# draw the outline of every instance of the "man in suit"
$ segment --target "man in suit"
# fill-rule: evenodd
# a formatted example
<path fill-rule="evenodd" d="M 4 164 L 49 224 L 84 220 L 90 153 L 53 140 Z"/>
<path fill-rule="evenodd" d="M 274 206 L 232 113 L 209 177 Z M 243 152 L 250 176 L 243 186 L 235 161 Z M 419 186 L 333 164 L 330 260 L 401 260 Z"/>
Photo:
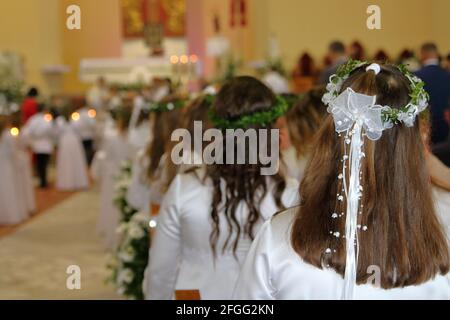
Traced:
<path fill-rule="evenodd" d="M 450 73 L 440 66 L 439 54 L 437 47 L 434 43 L 425 43 L 421 49 L 421 59 L 423 67 L 415 74 L 425 82 L 425 89 L 430 95 L 430 107 L 432 124 L 431 141 L 435 144 L 445 141 L 449 135 L 449 126 L 444 117 L 444 112 L 450 100 Z"/>
<path fill-rule="evenodd" d="M 334 41 L 329 45 L 328 52 L 328 58 L 332 64 L 322 72 L 319 80 L 319 84 L 328 84 L 331 75 L 335 74 L 340 66 L 348 61 L 348 56 L 347 58 L 345 46 L 342 42 L 338 41 Z"/>
<path fill-rule="evenodd" d="M 450 167 L 450 136 L 449 134 L 446 141 L 440 143 L 434 146 L 432 150 L 435 155 L 447 166 Z M 450 102 L 449 104 L 444 112 L 444 117 L 448 125 L 450 125 Z"/>

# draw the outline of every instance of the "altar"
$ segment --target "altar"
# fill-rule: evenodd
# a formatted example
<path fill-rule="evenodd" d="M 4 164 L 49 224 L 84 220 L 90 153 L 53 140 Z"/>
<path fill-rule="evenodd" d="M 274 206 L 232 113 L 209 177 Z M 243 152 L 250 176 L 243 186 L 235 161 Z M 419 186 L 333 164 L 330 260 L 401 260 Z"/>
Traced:
<path fill-rule="evenodd" d="M 173 73 L 172 65 L 170 61 L 170 57 L 162 56 L 161 57 L 133 58 L 129 58 L 125 57 L 121 58 L 94 58 L 82 59 L 80 62 L 80 67 L 79 71 L 80 81 L 87 83 L 93 82 L 100 76 L 104 77 L 108 82 L 128 84 L 133 83 L 149 83 L 154 77 L 172 77 Z"/>

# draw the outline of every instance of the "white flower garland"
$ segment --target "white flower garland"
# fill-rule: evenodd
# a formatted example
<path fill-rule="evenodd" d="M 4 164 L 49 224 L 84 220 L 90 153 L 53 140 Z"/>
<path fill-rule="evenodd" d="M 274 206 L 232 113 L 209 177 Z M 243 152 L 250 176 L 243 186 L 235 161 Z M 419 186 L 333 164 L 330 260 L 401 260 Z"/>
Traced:
<path fill-rule="evenodd" d="M 115 252 L 109 261 L 108 268 L 113 272 L 109 280 L 117 287 L 117 293 L 131 299 L 139 300 L 143 299 L 142 282 L 146 265 L 148 261 L 148 252 L 150 244 L 150 239 L 149 226 L 151 222 L 150 216 L 146 213 L 140 212 L 129 206 L 126 200 L 126 196 L 131 180 L 131 162 L 124 162 L 121 166 L 120 173 L 116 179 L 115 188 L 115 195 L 114 202 L 121 212 L 121 222 L 117 229 L 119 237 L 119 243 Z"/>

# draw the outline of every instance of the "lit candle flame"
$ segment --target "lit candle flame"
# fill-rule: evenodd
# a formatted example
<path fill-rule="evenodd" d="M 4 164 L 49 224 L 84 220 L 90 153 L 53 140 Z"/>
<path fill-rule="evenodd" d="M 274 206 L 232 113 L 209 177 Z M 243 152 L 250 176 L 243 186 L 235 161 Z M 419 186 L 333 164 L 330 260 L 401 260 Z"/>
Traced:
<path fill-rule="evenodd" d="M 189 61 L 189 59 L 187 55 L 182 55 L 180 58 L 180 62 L 183 64 L 187 64 Z"/>
<path fill-rule="evenodd" d="M 53 116 L 50 114 L 48 113 L 44 115 L 44 120 L 48 122 L 52 121 L 53 120 Z"/>
<path fill-rule="evenodd" d="M 96 116 L 96 110 L 94 109 L 90 109 L 88 112 L 88 116 L 91 118 L 95 118 Z"/>
<path fill-rule="evenodd" d="M 75 113 L 72 113 L 71 117 L 73 121 L 78 121 L 80 118 L 80 114 L 77 112 L 73 112 Z"/>
<path fill-rule="evenodd" d="M 170 62 L 173 64 L 177 64 L 179 61 L 179 57 L 175 55 L 172 55 L 170 58 Z"/>
<path fill-rule="evenodd" d="M 19 135 L 20 131 L 17 127 L 14 127 L 10 129 L 10 134 L 15 137 Z"/>

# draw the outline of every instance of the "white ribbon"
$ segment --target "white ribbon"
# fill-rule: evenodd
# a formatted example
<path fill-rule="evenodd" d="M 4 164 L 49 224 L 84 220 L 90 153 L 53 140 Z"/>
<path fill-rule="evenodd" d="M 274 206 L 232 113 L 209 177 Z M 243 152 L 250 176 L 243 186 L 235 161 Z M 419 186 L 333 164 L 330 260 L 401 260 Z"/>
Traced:
<path fill-rule="evenodd" d="M 346 265 L 344 279 L 343 299 L 348 300 L 353 299 L 354 292 L 354 288 L 356 284 L 357 267 L 358 261 L 358 252 L 359 248 L 357 231 L 359 204 L 362 193 L 362 191 L 360 184 L 361 160 L 363 156 L 362 146 L 363 148 L 362 130 L 361 121 L 356 121 L 351 132 L 352 136 L 350 144 L 349 160 L 350 168 L 350 179 L 348 189 L 346 193 L 347 198 L 346 221 L 345 227 L 346 247 Z M 344 164 L 343 173 L 345 177 L 345 162 Z"/>
<path fill-rule="evenodd" d="M 373 63 L 366 68 L 366 72 L 368 72 L 370 70 L 374 71 L 375 75 L 378 75 L 381 71 L 381 67 L 380 65 L 376 63 Z"/>
<path fill-rule="evenodd" d="M 343 169 L 344 189 L 347 200 L 345 232 L 346 244 L 346 265 L 344 279 L 344 284 L 342 298 L 347 300 L 353 299 L 356 282 L 359 244 L 358 243 L 358 214 L 363 190 L 360 184 L 361 161 L 364 156 L 363 147 L 364 144 L 363 133 L 371 140 L 378 140 L 382 135 L 384 129 L 381 112 L 384 107 L 375 104 L 376 100 L 376 96 L 370 96 L 354 92 L 351 88 L 347 88 L 344 92 L 331 102 L 328 110 L 333 116 L 335 124 L 335 128 L 338 133 L 346 132 L 345 144 L 346 154 L 349 145 L 348 159 L 349 167 L 349 181 L 347 189 L 346 174 L 346 164 L 344 160 Z"/>

